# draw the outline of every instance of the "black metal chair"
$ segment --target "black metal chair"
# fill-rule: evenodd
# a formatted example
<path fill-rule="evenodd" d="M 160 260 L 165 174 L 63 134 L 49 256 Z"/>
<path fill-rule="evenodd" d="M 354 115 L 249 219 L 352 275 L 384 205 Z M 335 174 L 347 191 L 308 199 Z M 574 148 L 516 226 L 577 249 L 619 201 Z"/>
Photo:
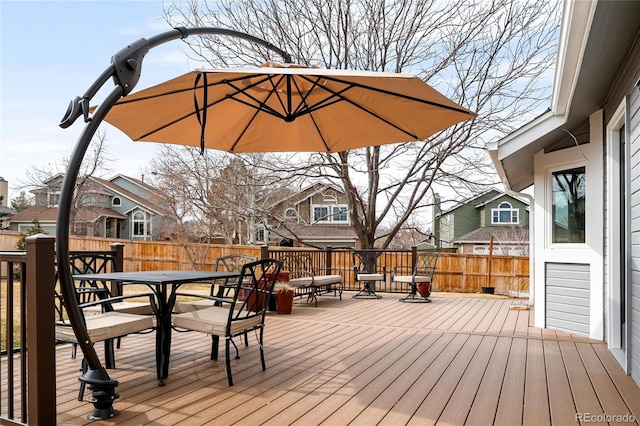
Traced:
<path fill-rule="evenodd" d="M 115 255 L 111 252 L 93 252 L 75 251 L 70 253 L 71 275 L 102 273 L 115 272 Z M 116 291 L 109 287 L 106 281 L 94 280 L 75 280 L 75 285 L 78 298 L 78 303 L 83 304 L 106 298 L 111 298 L 122 295 L 121 289 L 115 289 Z M 132 301 L 127 297 L 118 301 L 112 300 L 111 306 L 111 310 L 119 312 L 143 315 L 153 315 L 153 309 L 150 303 L 145 301 Z M 99 313 L 103 310 L 99 303 L 85 309 L 87 313 Z"/>
<path fill-rule="evenodd" d="M 190 312 L 210 307 L 217 303 L 213 300 L 209 299 L 203 299 L 200 295 L 180 292 L 175 295 L 180 296 L 182 300 L 177 300 L 174 307 L 174 312 L 179 313 Z M 254 256 L 243 254 L 234 254 L 217 257 L 215 264 L 215 271 L 233 272 L 240 272 L 244 264 L 258 260 L 258 258 Z M 209 296 L 217 296 L 221 297 L 227 295 L 230 291 L 234 289 L 237 283 L 236 279 L 227 278 L 225 279 L 216 280 L 211 287 Z"/>
<path fill-rule="evenodd" d="M 423 251 L 417 253 L 415 259 L 415 263 L 408 274 L 402 274 L 404 268 L 400 267 L 394 268 L 391 275 L 391 281 L 410 284 L 411 290 L 409 294 L 400 300 L 402 302 L 413 302 L 430 303 L 431 299 L 429 297 L 431 293 L 433 278 L 439 253 L 435 251 Z"/>
<path fill-rule="evenodd" d="M 126 299 L 133 298 L 148 297 L 150 306 L 153 313 L 156 308 L 153 294 L 106 297 L 103 289 L 85 289 L 80 293 L 80 297 L 88 297 L 88 293 L 96 293 L 95 300 L 79 304 L 82 315 L 91 343 L 105 342 L 105 368 L 115 368 L 115 358 L 113 344 L 113 340 L 135 333 L 148 332 L 155 330 L 154 316 L 150 315 L 138 314 L 115 311 L 114 306 L 120 303 L 126 303 Z M 55 306 L 56 313 L 55 338 L 57 342 L 73 344 L 72 358 L 75 358 L 78 341 L 67 317 L 64 299 L 56 289 L 55 294 L 56 301 Z M 81 382 L 79 391 L 78 400 L 84 399 L 85 382 Z M 83 357 L 81 368 L 83 373 L 87 371 L 87 364 Z M 92 312 L 86 313 L 86 309 L 96 308 L 100 309 L 98 313 Z"/>
<path fill-rule="evenodd" d="M 174 315 L 173 324 L 177 329 L 201 332 L 212 336 L 211 360 L 218 360 L 218 349 L 220 337 L 224 337 L 225 344 L 226 369 L 229 386 L 233 385 L 230 354 L 230 344 L 236 348 L 236 359 L 239 359 L 239 350 L 232 339 L 237 336 L 245 335 L 250 331 L 256 331 L 259 347 L 262 369 L 266 370 L 263 341 L 264 321 L 269 300 L 272 294 L 275 282 L 282 265 L 280 261 L 273 259 L 263 259 L 243 265 L 240 276 L 234 288 L 225 296 L 202 296 L 220 303 L 204 309 Z"/>
<path fill-rule="evenodd" d="M 375 293 L 375 282 L 385 282 L 386 276 L 386 266 L 378 266 L 378 258 L 382 252 L 374 250 L 362 250 L 360 251 L 354 251 L 352 255 L 353 259 L 354 277 L 355 282 L 361 282 L 363 286 L 359 292 L 352 297 L 357 298 L 379 299 L 383 297 Z"/>

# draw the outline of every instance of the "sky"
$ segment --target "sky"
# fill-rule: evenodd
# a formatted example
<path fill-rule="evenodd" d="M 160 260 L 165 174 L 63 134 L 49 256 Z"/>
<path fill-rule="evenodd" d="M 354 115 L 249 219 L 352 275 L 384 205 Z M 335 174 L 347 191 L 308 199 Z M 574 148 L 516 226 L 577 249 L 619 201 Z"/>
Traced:
<path fill-rule="evenodd" d="M 127 45 L 141 38 L 148 38 L 172 29 L 162 20 L 164 2 L 156 0 L 108 1 L 14 1 L 0 0 L 0 176 L 9 182 L 9 200 L 19 195 L 18 186 L 26 180 L 26 171 L 33 167 L 48 168 L 69 157 L 84 127 L 82 117 L 67 129 L 60 128 L 59 124 L 71 100 L 82 95 L 108 66 L 113 55 Z M 160 146 L 152 143 L 135 142 L 113 127 L 104 122 L 100 127 L 106 131 L 109 156 L 115 160 L 113 171 L 107 173 L 105 177 L 122 174 L 140 178 L 144 168 Z M 142 74 L 136 90 L 143 89 L 184 73 L 197 66 L 190 64 L 180 49 L 183 44 L 179 39 L 150 50 L 143 63 Z M 93 98 L 91 105 L 96 105 L 104 99 L 105 89 Z M 109 80 L 104 87 L 111 91 L 113 83 Z"/>

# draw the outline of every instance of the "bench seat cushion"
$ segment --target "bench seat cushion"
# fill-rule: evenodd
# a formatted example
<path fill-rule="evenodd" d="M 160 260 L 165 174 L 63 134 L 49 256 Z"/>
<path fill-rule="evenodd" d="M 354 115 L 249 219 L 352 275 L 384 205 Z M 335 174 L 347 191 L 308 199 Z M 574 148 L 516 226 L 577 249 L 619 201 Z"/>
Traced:
<path fill-rule="evenodd" d="M 403 275 L 401 276 L 395 276 L 393 279 L 394 282 L 413 283 L 413 282 L 418 283 L 427 283 L 431 282 L 431 277 L 429 276 L 424 276 L 416 275 L 415 277 L 411 275 Z"/>
<path fill-rule="evenodd" d="M 301 288 L 302 287 L 308 287 L 321 286 L 333 284 L 337 284 L 342 282 L 342 276 L 338 274 L 334 275 L 323 275 L 303 277 L 291 279 L 289 280 L 289 284 L 295 287 Z"/>

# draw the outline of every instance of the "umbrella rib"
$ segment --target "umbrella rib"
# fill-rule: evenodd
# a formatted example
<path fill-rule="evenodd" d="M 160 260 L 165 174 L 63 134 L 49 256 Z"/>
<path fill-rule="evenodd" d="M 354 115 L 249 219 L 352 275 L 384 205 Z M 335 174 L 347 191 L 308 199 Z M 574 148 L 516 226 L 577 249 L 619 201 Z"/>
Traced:
<path fill-rule="evenodd" d="M 374 112 L 352 101 L 342 94 L 355 87 L 369 88 L 370 87 L 342 81 L 340 81 L 348 86 L 339 91 L 334 91 L 326 87 L 322 88 L 331 94 L 331 95 L 311 107 L 307 107 L 307 110 L 302 113 L 296 115 L 296 117 L 306 114 L 310 114 L 315 111 L 339 102 L 344 101 L 376 118 L 400 131 L 405 134 L 419 141 L 419 136 L 407 130 L 400 127 L 394 123 Z M 306 78 L 306 76 L 301 76 L 308 81 L 313 83 L 313 80 Z M 388 92 L 389 94 L 393 94 L 393 92 Z M 335 98 L 335 101 L 330 99 Z M 323 143 L 325 143 L 323 138 Z"/>
<path fill-rule="evenodd" d="M 466 109 L 443 104 L 436 102 L 423 99 L 412 96 L 374 87 L 337 78 L 330 76 L 323 76 L 325 79 L 353 87 L 357 87 L 381 93 L 388 95 L 405 99 L 442 108 L 469 115 L 473 114 Z M 306 75 L 301 77 L 306 78 Z"/>

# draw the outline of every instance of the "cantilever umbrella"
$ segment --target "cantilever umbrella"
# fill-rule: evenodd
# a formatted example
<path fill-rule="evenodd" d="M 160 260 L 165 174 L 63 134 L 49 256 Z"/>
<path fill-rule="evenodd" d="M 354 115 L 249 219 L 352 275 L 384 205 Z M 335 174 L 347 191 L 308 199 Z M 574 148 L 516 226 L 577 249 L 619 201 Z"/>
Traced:
<path fill-rule="evenodd" d="M 290 61 L 290 55 L 266 41 L 247 34 L 224 28 L 184 28 L 180 27 L 147 39 L 139 39 L 113 55 L 111 63 L 83 95 L 72 100 L 60 124 L 64 129 L 70 126 L 80 117 L 84 117 L 85 127 L 76 144 L 63 182 L 58 212 L 56 250 L 61 259 L 69 256 L 70 211 L 81 162 L 92 138 L 103 119 L 119 128 L 134 140 L 170 143 L 217 149 L 232 152 L 336 152 L 368 146 L 422 140 L 452 125 L 476 116 L 476 114 L 456 104 L 414 76 L 403 74 L 332 70 L 269 63 L 260 68 L 195 71 L 136 93 L 131 93 L 139 79 L 143 59 L 150 49 L 166 42 L 198 34 L 220 35 L 241 38 L 280 54 L 286 62 Z M 93 348 L 76 301 L 70 268 L 59 268 L 59 275 L 67 312 L 88 366 L 79 380 L 93 386 L 91 419 L 108 419 L 118 414 L 112 403 L 119 397 L 115 391 L 118 382 L 109 376 Z M 88 104 L 109 78 L 116 84 L 98 108 L 91 109 Z"/>
<path fill-rule="evenodd" d="M 453 102 L 415 76 L 406 74 L 310 68 L 294 65 L 282 65 L 270 62 L 261 67 L 232 69 L 196 70 L 120 99 L 106 116 L 105 120 L 120 129 L 133 140 L 169 143 L 216 149 L 231 152 L 337 152 L 368 146 L 422 140 L 456 123 L 475 117 L 474 113 Z"/>

